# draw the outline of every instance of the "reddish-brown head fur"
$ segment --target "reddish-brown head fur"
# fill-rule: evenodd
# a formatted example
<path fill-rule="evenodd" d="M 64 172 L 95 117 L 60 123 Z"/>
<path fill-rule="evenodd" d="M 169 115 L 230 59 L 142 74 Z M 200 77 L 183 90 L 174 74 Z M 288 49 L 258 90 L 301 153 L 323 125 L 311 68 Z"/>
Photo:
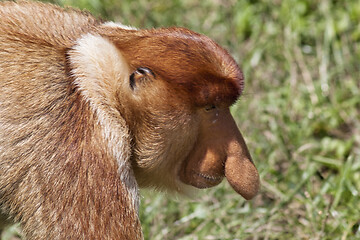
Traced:
<path fill-rule="evenodd" d="M 132 96 L 127 98 L 133 112 L 125 117 L 134 116 L 139 118 L 127 121 L 132 123 L 129 128 L 134 132 L 134 139 L 136 148 L 134 160 L 135 173 L 141 186 L 164 186 L 168 189 L 179 189 L 179 183 L 173 175 L 179 175 L 180 182 L 202 188 L 217 185 L 225 175 L 235 190 L 247 199 L 251 198 L 257 193 L 259 185 L 258 174 L 249 154 L 246 145 L 231 116 L 228 109 L 238 98 L 242 92 L 244 84 L 243 75 L 237 64 L 227 52 L 207 37 L 182 28 L 157 29 L 137 31 L 105 28 L 102 34 L 114 43 L 128 62 L 131 70 L 136 72 L 139 67 L 150 69 L 151 73 L 146 76 L 148 84 L 135 93 L 137 101 L 131 101 Z M 151 124 L 158 127 L 150 129 Z M 160 145 L 164 151 L 158 151 Z M 154 150 L 154 142 L 157 146 Z"/>
<path fill-rule="evenodd" d="M 236 63 L 227 52 L 213 41 L 207 37 L 183 28 L 169 28 L 167 29 L 156 29 L 141 31 L 128 31 L 125 33 L 121 30 L 113 30 L 107 35 L 117 46 L 128 61 L 131 67 L 135 69 L 139 67 L 147 67 L 167 82 L 174 88 L 182 92 L 182 98 L 187 97 L 191 104 L 195 106 L 204 106 L 208 104 L 223 103 L 231 104 L 236 101 L 243 89 L 243 75 Z"/>

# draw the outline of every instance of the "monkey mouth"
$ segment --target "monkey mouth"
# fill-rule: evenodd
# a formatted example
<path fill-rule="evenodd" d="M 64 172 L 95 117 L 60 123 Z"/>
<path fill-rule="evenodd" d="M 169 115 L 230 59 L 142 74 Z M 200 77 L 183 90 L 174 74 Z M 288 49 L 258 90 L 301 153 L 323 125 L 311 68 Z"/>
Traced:
<path fill-rule="evenodd" d="M 223 176 L 214 176 L 208 175 L 203 173 L 195 172 L 195 174 L 209 181 L 217 182 L 222 180 L 223 178 Z"/>
<path fill-rule="evenodd" d="M 224 176 L 222 175 L 214 175 L 205 173 L 197 172 L 193 171 L 193 178 L 191 184 L 192 185 L 198 188 L 207 188 L 212 187 L 217 185 L 223 180 Z"/>

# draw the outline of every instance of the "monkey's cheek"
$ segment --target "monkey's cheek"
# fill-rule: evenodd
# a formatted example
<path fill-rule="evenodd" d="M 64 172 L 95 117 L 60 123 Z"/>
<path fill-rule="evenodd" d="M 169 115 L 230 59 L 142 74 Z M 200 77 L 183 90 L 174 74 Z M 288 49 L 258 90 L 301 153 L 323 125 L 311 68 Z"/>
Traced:
<path fill-rule="evenodd" d="M 230 184 L 234 190 L 247 200 L 249 200 L 255 197 L 259 190 L 260 186 L 260 182 L 258 172 L 254 164 L 248 159 L 244 160 L 240 160 L 234 157 L 229 157 L 225 164 L 225 176 Z"/>

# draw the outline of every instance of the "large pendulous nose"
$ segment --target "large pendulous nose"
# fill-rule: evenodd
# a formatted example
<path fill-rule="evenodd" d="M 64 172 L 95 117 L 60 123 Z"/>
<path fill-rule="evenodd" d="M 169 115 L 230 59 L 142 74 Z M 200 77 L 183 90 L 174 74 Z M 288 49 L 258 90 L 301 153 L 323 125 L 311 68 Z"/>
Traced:
<path fill-rule="evenodd" d="M 240 132 L 238 130 L 234 140 L 230 142 L 227 151 L 227 158 L 225 162 L 225 176 L 232 187 L 235 191 L 248 200 L 252 198 L 256 195 L 258 191 L 260 186 L 260 182 L 258 172 L 252 160 L 244 140 Z"/>

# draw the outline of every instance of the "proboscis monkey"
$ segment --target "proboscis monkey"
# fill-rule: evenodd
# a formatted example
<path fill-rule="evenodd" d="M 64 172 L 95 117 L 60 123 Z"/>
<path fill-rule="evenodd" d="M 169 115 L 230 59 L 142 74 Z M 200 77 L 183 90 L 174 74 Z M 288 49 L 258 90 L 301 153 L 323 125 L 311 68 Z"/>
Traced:
<path fill-rule="evenodd" d="M 254 197 L 259 187 L 259 177 L 244 141 L 229 111 L 229 107 L 236 101 L 243 91 L 243 74 L 234 60 L 225 50 L 207 37 L 183 28 L 170 28 L 141 30 L 99 20 L 87 13 L 72 9 L 65 9 L 52 5 L 34 2 L 0 2 L 0 204 L 2 213 L 21 223 L 26 239 L 142 239 L 141 226 L 138 217 L 139 194 L 138 187 L 151 187 L 183 193 L 190 186 L 205 188 L 217 185 L 225 176 L 234 190 L 247 199 Z"/>

